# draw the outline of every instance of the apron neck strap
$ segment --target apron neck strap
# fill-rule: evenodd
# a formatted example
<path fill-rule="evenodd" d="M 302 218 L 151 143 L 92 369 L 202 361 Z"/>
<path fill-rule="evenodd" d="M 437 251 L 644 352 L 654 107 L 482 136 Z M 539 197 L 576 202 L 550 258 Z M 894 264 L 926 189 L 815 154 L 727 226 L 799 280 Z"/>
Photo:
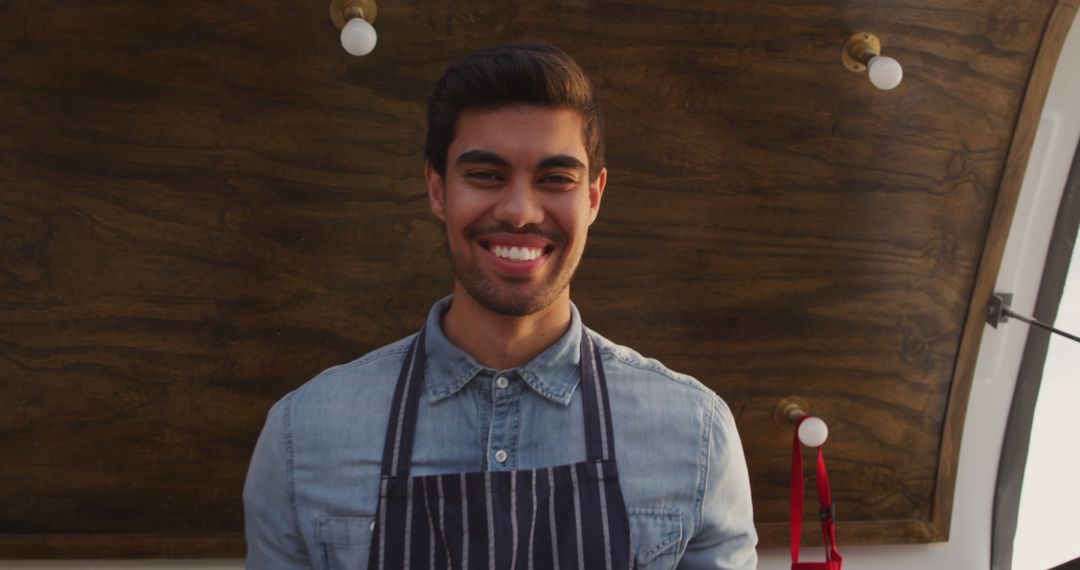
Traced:
<path fill-rule="evenodd" d="M 580 370 L 587 459 L 593 462 L 615 459 L 614 438 L 606 380 L 599 349 L 593 342 L 587 330 L 582 326 L 581 335 Z"/>
<path fill-rule="evenodd" d="M 412 342 L 400 372 L 394 395 L 385 441 L 382 468 L 382 478 L 408 476 L 412 454 L 418 406 L 423 383 L 426 360 L 425 339 L 425 329 L 421 329 Z"/>

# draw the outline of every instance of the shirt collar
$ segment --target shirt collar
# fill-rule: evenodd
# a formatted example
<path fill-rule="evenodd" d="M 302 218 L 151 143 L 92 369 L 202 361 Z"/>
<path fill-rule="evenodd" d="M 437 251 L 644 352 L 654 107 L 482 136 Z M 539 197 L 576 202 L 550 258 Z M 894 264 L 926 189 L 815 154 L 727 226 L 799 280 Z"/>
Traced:
<path fill-rule="evenodd" d="M 580 379 L 580 344 L 583 328 L 578 310 L 571 302 L 571 323 L 567 332 L 555 343 L 531 361 L 513 369 L 497 371 L 482 365 L 446 338 L 441 328 L 441 317 L 450 307 L 453 298 L 451 294 L 433 305 L 427 317 L 425 348 L 427 359 L 425 378 L 430 402 L 434 403 L 457 393 L 479 374 L 485 371 L 493 375 L 498 373 L 517 374 L 532 390 L 551 401 L 565 406 L 569 404 Z"/>

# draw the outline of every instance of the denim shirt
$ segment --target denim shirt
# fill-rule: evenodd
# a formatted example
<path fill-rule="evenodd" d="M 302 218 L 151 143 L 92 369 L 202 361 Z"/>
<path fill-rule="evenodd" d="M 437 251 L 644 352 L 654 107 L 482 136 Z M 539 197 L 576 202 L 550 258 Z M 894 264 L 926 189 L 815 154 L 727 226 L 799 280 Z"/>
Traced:
<path fill-rule="evenodd" d="M 588 332 L 599 347 L 608 386 L 620 483 L 630 520 L 639 569 L 753 569 L 757 560 L 749 481 L 744 456 L 731 411 L 716 394 L 693 378 L 675 372 L 582 326 L 578 310 L 572 306 L 572 325 L 562 338 L 526 365 L 499 371 L 482 366 L 445 337 L 439 322 L 453 299 L 449 296 L 432 307 L 427 321 L 425 381 L 419 409 L 411 475 L 530 469 L 583 461 L 586 455 L 578 369 L 580 335 Z M 394 390 L 412 335 L 346 364 L 329 369 L 283 398 L 270 411 L 251 460 L 244 491 L 247 568 L 254 570 L 314 568 L 321 570 L 366 569 L 372 523 L 376 511 L 385 434 Z"/>

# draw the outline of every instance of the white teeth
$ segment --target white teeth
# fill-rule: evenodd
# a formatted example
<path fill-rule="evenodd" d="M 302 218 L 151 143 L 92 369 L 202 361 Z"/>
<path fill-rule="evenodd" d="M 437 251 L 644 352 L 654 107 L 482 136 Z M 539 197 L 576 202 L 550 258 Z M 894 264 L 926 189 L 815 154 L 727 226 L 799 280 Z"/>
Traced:
<path fill-rule="evenodd" d="M 538 248 L 493 246 L 491 250 L 497 257 L 518 261 L 530 261 L 536 259 L 542 255 L 542 249 Z"/>

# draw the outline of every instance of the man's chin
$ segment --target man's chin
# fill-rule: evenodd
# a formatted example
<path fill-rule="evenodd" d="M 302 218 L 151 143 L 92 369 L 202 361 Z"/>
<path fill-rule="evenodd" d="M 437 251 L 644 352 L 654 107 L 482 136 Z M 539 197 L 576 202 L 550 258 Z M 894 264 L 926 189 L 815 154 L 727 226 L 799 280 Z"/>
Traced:
<path fill-rule="evenodd" d="M 570 279 L 544 274 L 526 275 L 484 274 L 477 266 L 456 258 L 452 254 L 449 259 L 457 281 L 475 303 L 498 315 L 513 317 L 525 317 L 544 310 L 553 304 L 564 292 L 569 285 Z"/>
<path fill-rule="evenodd" d="M 466 290 L 477 303 L 496 314 L 512 317 L 525 317 L 542 311 L 550 306 L 559 298 L 562 290 L 556 291 L 548 289 L 538 291 L 530 287 L 525 290 L 508 291 L 504 290 L 476 290 L 466 285 Z"/>
<path fill-rule="evenodd" d="M 550 305 L 552 300 L 546 300 L 537 296 L 503 295 L 498 296 L 488 296 L 477 300 L 482 306 L 499 315 L 513 317 L 525 317 L 537 313 Z"/>

